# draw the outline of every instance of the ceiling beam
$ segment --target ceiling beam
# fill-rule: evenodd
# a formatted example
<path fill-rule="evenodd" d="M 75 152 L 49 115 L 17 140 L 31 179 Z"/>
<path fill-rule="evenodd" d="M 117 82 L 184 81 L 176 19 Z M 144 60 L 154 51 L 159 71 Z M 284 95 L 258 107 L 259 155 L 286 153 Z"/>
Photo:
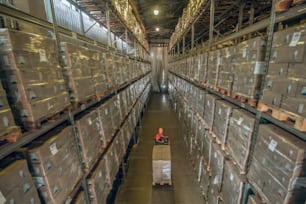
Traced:
<path fill-rule="evenodd" d="M 129 4 L 131 5 L 132 9 L 133 12 L 136 18 L 140 25 L 142 30 L 143 30 L 144 33 L 146 33 L 146 30 L 141 19 L 137 8 L 134 0 L 129 0 Z"/>

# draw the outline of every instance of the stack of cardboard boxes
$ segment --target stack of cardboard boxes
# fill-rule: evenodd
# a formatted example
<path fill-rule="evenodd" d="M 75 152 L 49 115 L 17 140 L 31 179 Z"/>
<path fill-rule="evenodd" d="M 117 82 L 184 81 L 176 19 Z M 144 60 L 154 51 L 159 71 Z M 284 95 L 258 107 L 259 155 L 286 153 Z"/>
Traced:
<path fill-rule="evenodd" d="M 305 187 L 306 164 L 305 161 L 306 143 L 290 134 L 275 126 L 271 125 L 261 125 L 259 129 L 252 161 L 248 176 L 247 174 L 249 180 L 257 191 L 261 194 L 264 200 L 268 203 L 302 203 L 306 200 Z"/>
<path fill-rule="evenodd" d="M 77 148 L 73 134 L 72 126 L 68 126 L 63 130 L 59 131 L 57 134 L 51 137 L 45 142 L 32 143 L 28 152 L 28 157 L 34 181 L 39 192 L 45 203 L 62 203 L 66 201 L 75 187 L 82 177 L 82 169 L 79 160 L 79 156 L 77 153 Z"/>
<path fill-rule="evenodd" d="M 56 50 L 56 44 L 54 39 L 38 35 L 5 29 L 1 29 L 0 34 L 1 41 L 3 42 L 0 47 L 1 75 L 0 75 L 9 98 L 9 102 L 14 105 L 12 106 L 15 118 L 17 120 L 18 124 L 26 128 L 35 128 L 38 123 L 47 118 L 52 116 L 56 113 L 61 111 L 70 104 L 66 90 L 62 73 L 57 59 Z"/>
<path fill-rule="evenodd" d="M 21 134 L 19 128 L 16 126 L 11 109 L 8 103 L 6 93 L 4 89 L 2 88 L 2 84 L 0 83 L 0 129 L 0 141 L 5 140 L 12 142 L 16 141 L 20 135 Z"/>
<path fill-rule="evenodd" d="M 291 113 L 306 117 L 306 101 L 305 97 L 306 93 L 306 60 L 305 62 L 306 23 L 298 26 L 287 29 L 274 33 L 271 57 L 268 74 L 265 85 L 263 97 L 261 102 L 269 106 L 278 107 Z"/>
<path fill-rule="evenodd" d="M 13 203 L 24 203 L 39 204 L 40 200 L 36 189 L 33 183 L 31 174 L 29 172 L 26 160 L 17 160 L 5 168 L 0 171 L 0 202 L 4 204 Z"/>

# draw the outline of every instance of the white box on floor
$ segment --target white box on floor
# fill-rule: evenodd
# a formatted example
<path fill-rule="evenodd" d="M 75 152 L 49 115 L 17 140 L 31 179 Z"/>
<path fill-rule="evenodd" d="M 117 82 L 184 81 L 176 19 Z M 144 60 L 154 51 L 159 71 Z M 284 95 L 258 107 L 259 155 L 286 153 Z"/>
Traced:
<path fill-rule="evenodd" d="M 171 176 L 171 156 L 170 145 L 154 145 L 153 150 L 152 158 L 153 178 L 153 185 L 157 184 L 164 185 L 162 184 L 167 184 L 172 185 Z"/>

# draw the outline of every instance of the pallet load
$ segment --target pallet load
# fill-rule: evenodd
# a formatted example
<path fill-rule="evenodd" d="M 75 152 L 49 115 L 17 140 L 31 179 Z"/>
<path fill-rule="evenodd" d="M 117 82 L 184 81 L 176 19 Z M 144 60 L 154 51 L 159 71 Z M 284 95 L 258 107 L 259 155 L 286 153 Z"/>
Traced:
<path fill-rule="evenodd" d="M 198 120 L 197 131 L 196 130 L 195 141 L 196 146 L 197 144 L 198 152 L 199 150 L 202 154 L 203 153 L 204 147 L 204 136 L 206 133 L 205 126 L 202 120 Z"/>
<path fill-rule="evenodd" d="M 211 94 L 206 94 L 206 98 L 204 110 L 204 121 L 207 128 L 212 129 L 213 127 L 214 117 L 215 109 L 215 105 L 217 100 L 222 99 L 218 97 Z"/>
<path fill-rule="evenodd" d="M 211 178 L 212 184 L 211 182 L 210 188 L 214 188 L 216 192 L 220 192 L 222 184 L 223 175 L 225 158 L 223 153 L 220 148 L 221 147 L 215 143 L 212 144 L 211 152 L 210 165 Z"/>
<path fill-rule="evenodd" d="M 306 97 L 306 59 L 305 61 L 306 23 L 298 26 L 293 27 L 274 33 L 271 56 L 268 74 L 266 81 L 262 99 L 260 102 L 258 109 L 264 112 L 272 112 L 272 117 L 282 121 L 293 122 L 293 127 L 301 131 L 306 131 Z"/>
<path fill-rule="evenodd" d="M 111 112 L 112 118 L 114 122 L 113 125 L 114 123 L 114 130 L 113 130 L 114 132 L 118 129 L 121 124 L 122 120 L 121 108 L 120 103 L 120 97 L 121 96 L 118 95 L 114 96 L 114 97 L 110 99 L 112 104 L 111 107 Z"/>
<path fill-rule="evenodd" d="M 226 150 L 235 164 L 238 166 L 241 173 L 246 173 L 247 168 L 247 164 L 249 157 L 250 153 L 250 149 L 252 142 L 253 138 L 252 137 L 255 121 L 254 115 L 251 114 L 241 109 L 233 109 L 233 112 L 230 118 L 228 132 L 228 136 Z"/>
<path fill-rule="evenodd" d="M 210 179 L 210 171 L 209 173 L 208 169 L 207 165 L 206 165 L 204 160 L 202 160 L 201 166 L 200 164 L 200 169 L 198 180 L 200 183 L 200 187 L 205 200 L 207 201 L 208 199 L 208 195 Z"/>
<path fill-rule="evenodd" d="M 45 122 L 56 119 L 56 114 L 60 113 L 70 105 L 67 92 L 65 86 L 61 68 L 58 63 L 56 52 L 56 43 L 54 39 L 44 36 L 6 29 L 0 29 L 0 36 L 2 43 L 0 46 L 0 61 L 1 65 L 0 72 L 1 79 L 8 95 L 9 103 L 13 104 L 12 108 L 17 124 L 28 130 L 34 129 L 41 126 Z"/>
<path fill-rule="evenodd" d="M 207 79 L 206 84 L 209 88 L 213 88 L 216 87 L 218 79 L 219 67 L 222 66 L 221 53 L 222 55 L 221 50 L 213 50 L 215 51 L 210 51 L 208 55 L 208 60 L 207 75 Z"/>
<path fill-rule="evenodd" d="M 250 169 L 247 176 L 249 181 L 256 191 L 261 195 L 265 202 L 270 203 L 304 203 L 306 199 L 305 181 L 306 169 L 306 162 L 305 158 L 306 152 L 306 143 L 292 135 L 277 127 L 272 125 L 260 125 L 254 152 Z"/>
<path fill-rule="evenodd" d="M 236 46 L 236 53 L 233 57 L 232 61 L 234 65 L 233 73 L 235 73 L 232 92 L 232 97 L 236 98 L 242 102 L 248 102 L 250 106 L 255 106 L 259 96 L 259 90 L 261 85 L 261 81 L 265 73 L 263 63 L 264 59 L 264 55 L 266 43 L 265 39 L 261 37 L 257 37 L 240 43 Z"/>
<path fill-rule="evenodd" d="M 108 86 L 109 83 L 105 65 L 104 61 L 104 57 L 102 52 L 97 49 L 98 50 L 89 50 L 89 56 L 91 57 L 89 61 L 89 65 L 91 70 L 91 75 L 93 83 L 95 89 L 95 93 L 98 100 L 99 99 L 106 95 L 106 93 L 109 87 Z"/>
<path fill-rule="evenodd" d="M 28 152 L 28 159 L 35 184 L 41 196 L 45 203 L 63 203 L 70 198 L 70 194 L 82 177 L 82 170 L 77 151 L 77 147 L 75 143 L 75 139 L 73 135 L 73 131 L 71 126 L 69 126 L 44 142 L 33 142 L 30 146 Z"/>
<path fill-rule="evenodd" d="M 26 160 L 17 160 L 5 168 L 0 170 L 0 203 L 6 204 L 15 203 L 24 203 L 39 204 L 40 200 L 36 189 L 33 183 L 31 174 L 29 172 Z"/>
<path fill-rule="evenodd" d="M 197 113 L 201 116 L 200 117 L 204 118 L 204 105 L 206 97 L 206 95 L 205 91 L 199 88 L 198 89 L 198 97 L 196 98 L 197 102 L 196 102 L 197 104 L 196 109 Z"/>
<path fill-rule="evenodd" d="M 244 203 L 242 202 L 244 187 L 246 180 L 245 182 L 246 179 L 241 176 L 237 168 L 229 161 L 225 161 L 223 178 L 222 185 L 221 195 L 223 203 L 231 203 L 240 204 Z"/>
<path fill-rule="evenodd" d="M 153 187 L 157 184 L 163 185 L 166 184 L 172 185 L 171 174 L 171 156 L 170 145 L 154 145 L 153 148 L 152 158 L 153 178 Z"/>
<path fill-rule="evenodd" d="M 90 199 L 90 203 L 95 204 L 107 203 L 107 199 L 109 192 L 110 192 L 112 183 L 110 181 L 109 175 L 107 167 L 107 162 L 105 158 L 102 158 L 99 162 L 98 166 L 97 167 L 94 171 L 93 173 L 87 181 Z"/>
<path fill-rule="evenodd" d="M 113 117 L 111 113 L 112 100 L 107 100 L 106 102 L 99 107 L 97 111 L 99 112 L 99 117 L 101 121 L 102 125 L 102 127 L 105 139 L 107 143 L 111 141 L 112 137 L 113 137 L 115 132 L 114 131 L 114 124 Z"/>
<path fill-rule="evenodd" d="M 224 148 L 225 150 L 225 145 L 227 141 L 228 131 L 230 117 L 232 114 L 233 110 L 237 109 L 238 107 L 231 104 L 223 100 L 216 100 L 215 104 L 213 122 L 213 129 L 212 127 L 213 136 L 215 137 L 218 144 L 221 144 L 223 150 Z"/>
<path fill-rule="evenodd" d="M 78 41 L 71 43 L 65 42 L 61 42 L 61 64 L 63 68 L 65 79 L 67 83 L 70 95 L 71 102 L 75 104 L 78 108 L 78 105 L 86 104 L 95 97 L 95 89 L 94 84 L 92 78 L 91 68 L 89 62 L 90 64 L 90 53 L 88 48 L 78 45 Z"/>
<path fill-rule="evenodd" d="M 235 73 L 233 71 L 234 65 L 232 64 L 233 56 L 235 52 L 235 48 L 233 45 L 232 47 L 224 48 L 220 50 L 221 54 L 222 54 L 220 57 L 220 64 L 218 72 L 217 89 L 217 91 L 219 91 L 229 96 L 232 90 L 232 86 L 234 81 L 234 77 Z"/>
<path fill-rule="evenodd" d="M 0 141 L 5 140 L 8 142 L 16 142 L 19 138 L 21 136 L 21 132 L 19 127 L 16 126 L 11 109 L 7 100 L 7 96 L 5 91 L 2 87 L 2 84 L 0 83 L 0 130 Z"/>
<path fill-rule="evenodd" d="M 85 170 L 87 170 L 92 167 L 92 165 L 96 162 L 98 155 L 102 153 L 107 144 L 107 140 L 105 139 L 101 121 L 100 120 L 97 110 L 93 110 L 85 115 L 81 118 L 77 120 L 76 121 L 77 132 L 80 145 L 82 149 L 82 157 L 84 164 Z"/>
<path fill-rule="evenodd" d="M 109 147 L 106 153 L 105 152 L 105 157 L 108 171 L 110 182 L 111 186 L 112 185 L 116 178 L 120 164 L 118 158 L 118 156 L 116 150 L 115 145 L 113 142 Z"/>

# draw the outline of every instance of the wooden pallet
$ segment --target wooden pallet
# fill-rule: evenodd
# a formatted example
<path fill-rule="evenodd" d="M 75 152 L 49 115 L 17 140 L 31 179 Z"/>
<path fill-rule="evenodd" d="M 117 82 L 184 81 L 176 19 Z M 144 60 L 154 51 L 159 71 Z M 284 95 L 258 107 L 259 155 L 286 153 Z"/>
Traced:
<path fill-rule="evenodd" d="M 74 101 L 72 102 L 72 106 L 74 110 L 83 110 L 87 108 L 85 107 L 87 107 L 93 103 L 97 101 L 96 95 L 92 96 L 91 96 L 83 100 L 79 101 Z"/>
<path fill-rule="evenodd" d="M 17 141 L 21 136 L 21 131 L 20 127 L 14 126 L 7 128 L 4 130 L 0 132 L 0 138 L 4 140 L 9 143 L 13 143 Z"/>
<path fill-rule="evenodd" d="M 24 121 L 23 124 L 26 131 L 32 131 L 38 129 L 39 129 L 44 125 L 49 123 L 53 123 L 57 121 L 65 115 L 70 111 L 72 110 L 71 104 L 61 111 L 58 112 L 51 115 L 47 116 L 41 118 L 36 121 Z"/>
<path fill-rule="evenodd" d="M 271 106 L 264 104 L 260 102 L 257 107 L 258 110 L 262 112 L 264 112 L 270 115 L 274 118 L 287 124 L 294 127 L 296 129 L 303 132 L 306 132 L 306 118 L 299 115 L 285 110 L 281 108 L 276 107 L 271 105 Z"/>
<path fill-rule="evenodd" d="M 251 106 L 252 107 L 256 107 L 257 105 L 258 100 L 256 99 L 252 99 L 242 95 L 234 93 L 231 94 L 231 98 L 232 98 L 242 103 L 245 103 Z"/>
<path fill-rule="evenodd" d="M 157 185 L 162 186 L 167 185 L 172 186 L 172 181 L 168 181 L 170 182 L 158 182 L 160 183 L 156 182 L 152 182 L 152 185 L 155 186 Z"/>
<path fill-rule="evenodd" d="M 215 87 L 214 90 L 220 93 L 229 97 L 231 96 L 231 91 L 220 87 Z"/>

